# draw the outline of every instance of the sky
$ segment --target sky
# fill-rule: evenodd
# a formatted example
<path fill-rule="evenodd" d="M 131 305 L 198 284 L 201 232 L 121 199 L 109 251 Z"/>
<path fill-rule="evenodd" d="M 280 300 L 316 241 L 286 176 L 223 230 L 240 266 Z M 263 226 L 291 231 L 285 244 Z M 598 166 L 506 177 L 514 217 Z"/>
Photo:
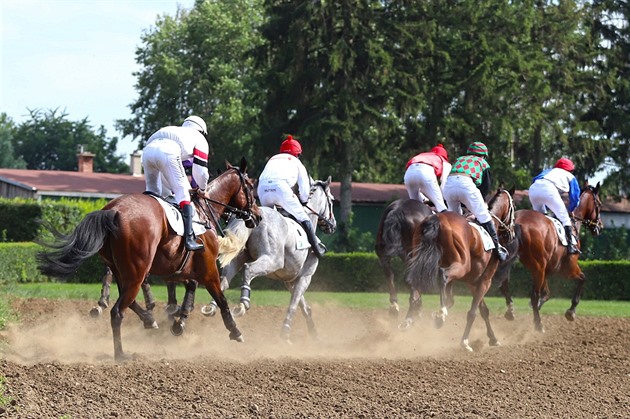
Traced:
<path fill-rule="evenodd" d="M 138 144 L 130 138 L 120 139 L 120 133 L 114 130 L 114 120 L 132 118 L 129 106 L 138 96 L 134 87 L 136 80 L 132 73 L 140 68 L 135 62 L 135 51 L 141 44 L 141 33 L 153 27 L 158 17 L 164 15 L 174 16 L 178 8 L 191 9 L 195 0 L 0 0 L 0 113 L 4 112 L 18 124 L 29 119 L 29 110 L 57 110 L 67 114 L 70 121 L 80 121 L 87 117 L 95 132 L 102 124 L 107 131 L 107 137 L 119 136 L 118 153 L 127 160 Z"/>

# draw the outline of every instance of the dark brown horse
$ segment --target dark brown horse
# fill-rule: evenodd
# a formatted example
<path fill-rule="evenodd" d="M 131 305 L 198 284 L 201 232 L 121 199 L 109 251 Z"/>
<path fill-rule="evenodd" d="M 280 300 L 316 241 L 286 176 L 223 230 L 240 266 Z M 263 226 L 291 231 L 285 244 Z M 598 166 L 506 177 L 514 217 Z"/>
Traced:
<path fill-rule="evenodd" d="M 424 219 L 432 214 L 431 208 L 418 200 L 410 199 L 398 199 L 387 206 L 381 218 L 376 237 L 375 249 L 380 264 L 384 271 L 389 292 L 390 312 L 391 316 L 398 316 L 399 310 L 394 272 L 392 268 L 392 259 L 397 257 L 406 263 L 413 248 L 412 244 L 414 233 Z M 419 314 L 422 307 L 421 293 L 410 286 L 409 305 L 405 320 L 398 327 L 402 329 L 406 329 L 411 326 L 414 320 Z"/>
<path fill-rule="evenodd" d="M 553 222 L 547 217 L 541 213 L 533 210 L 525 209 L 516 212 L 516 222 L 520 227 L 518 254 L 520 261 L 528 270 L 532 276 L 531 305 L 533 309 L 535 329 L 544 333 L 544 328 L 541 321 L 540 312 L 541 307 L 548 299 L 550 295 L 548 283 L 548 276 L 558 274 L 569 280 L 573 280 L 577 282 L 570 308 L 565 313 L 566 320 L 575 321 L 575 312 L 580 300 L 585 282 L 585 276 L 578 264 L 578 254 L 569 254 L 566 247 L 561 244 Z M 599 235 L 603 227 L 600 215 L 602 203 L 598 195 L 600 184 L 594 187 L 587 184 L 581 192 L 579 205 L 574 211 L 574 225 L 579 246 L 579 232 L 583 223 L 594 236 Z M 509 275 L 509 270 L 504 278 L 499 278 L 502 284 L 501 289 L 505 296 L 509 312 L 512 305 L 508 287 Z"/>
<path fill-rule="evenodd" d="M 493 276 L 499 263 L 495 250 L 489 251 L 485 250 L 481 233 L 463 216 L 451 211 L 432 215 L 422 222 L 414 239 L 416 246 L 407 266 L 406 281 L 416 288 L 426 291 L 433 282 L 441 269 L 442 275 L 439 284 L 441 310 L 434 314 L 437 327 L 442 327 L 449 309 L 453 304 L 452 287 L 453 281 L 464 281 L 472 293 L 473 297 L 461 343 L 462 347 L 469 351 L 474 351 L 467 340 L 478 310 L 485 322 L 490 345 L 498 347 L 499 343 L 491 327 L 489 319 L 489 310 L 483 298 L 491 286 Z M 488 206 L 497 230 L 513 229 L 515 212 L 513 198 L 514 190 L 499 189 L 489 202 Z"/>
<path fill-rule="evenodd" d="M 115 360 L 120 361 L 129 358 L 122 349 L 121 328 L 124 313 L 127 308 L 142 310 L 136 302 L 136 297 L 147 274 L 151 273 L 163 277 L 164 281 L 183 282 L 186 287 L 182 317 L 186 319 L 192 305 L 197 282 L 205 287 L 220 307 L 225 327 L 229 330 L 230 339 L 240 341 L 244 340 L 231 315 L 227 301 L 221 289 L 219 272 L 216 264 L 219 245 L 215 228 L 209 228 L 200 238 L 204 245 L 204 249 L 193 252 L 185 251 L 183 238 L 175 234 L 170 227 L 160 203 L 153 197 L 142 194 L 129 194 L 112 200 L 101 210 L 89 213 L 71 234 L 59 238 L 50 251 L 39 253 L 39 266 L 42 274 L 63 278 L 74 272 L 83 261 L 98 252 L 116 278 L 119 296 L 111 311 Z M 211 199 L 198 199 L 197 206 L 203 208 L 204 218 L 208 226 L 227 210 L 245 219 L 252 228 L 256 225 L 261 215 L 253 196 L 253 183 L 246 175 L 246 162 L 244 158 L 239 168 L 228 165 L 228 169 L 208 185 L 207 192 Z M 181 317 L 179 327 L 183 328 L 184 324 Z"/>

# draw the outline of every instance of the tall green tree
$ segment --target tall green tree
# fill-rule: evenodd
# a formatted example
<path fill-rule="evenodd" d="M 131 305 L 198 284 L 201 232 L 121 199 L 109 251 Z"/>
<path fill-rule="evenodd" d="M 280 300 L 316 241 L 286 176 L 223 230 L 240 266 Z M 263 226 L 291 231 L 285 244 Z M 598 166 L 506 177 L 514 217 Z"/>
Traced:
<path fill-rule="evenodd" d="M 30 119 L 18 125 L 12 139 L 15 154 L 26 162 L 26 168 L 33 170 L 55 170 L 76 171 L 78 167 L 77 153 L 82 145 L 84 151 L 88 151 L 94 154 L 94 172 L 120 173 L 128 172 L 128 166 L 121 157 L 116 155 L 117 137 L 108 138 L 103 125 L 95 131 L 87 118 L 79 121 L 72 121 L 68 119 L 68 114 L 54 110 L 30 110 Z"/>
<path fill-rule="evenodd" d="M 130 106 L 134 116 L 130 119 L 117 121 L 117 127 L 126 135 L 134 136 L 141 148 L 152 133 L 166 125 L 179 125 L 189 114 L 195 114 L 203 118 L 208 126 L 208 139 L 214 154 L 214 160 L 221 168 L 225 159 L 232 161 L 244 156 L 250 159 L 252 138 L 257 131 L 256 121 L 260 108 L 261 87 L 256 84 L 258 79 L 249 53 L 262 42 L 258 29 L 262 19 L 260 0 L 231 0 L 197 1 L 191 10 L 180 9 L 174 17 L 163 16 L 142 36 L 142 46 L 136 50 L 136 61 L 142 68 L 136 73 L 138 97 Z"/>
<path fill-rule="evenodd" d="M 26 167 L 26 162 L 21 158 L 15 156 L 12 140 L 16 128 L 12 119 L 4 112 L 0 114 L 0 168 L 15 168 L 22 169 Z"/>

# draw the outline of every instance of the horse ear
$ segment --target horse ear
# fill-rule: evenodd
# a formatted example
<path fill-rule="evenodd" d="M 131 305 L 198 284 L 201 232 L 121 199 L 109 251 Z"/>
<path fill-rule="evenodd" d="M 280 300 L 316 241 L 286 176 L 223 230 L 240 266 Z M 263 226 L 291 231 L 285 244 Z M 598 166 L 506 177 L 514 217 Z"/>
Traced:
<path fill-rule="evenodd" d="M 595 194 L 598 194 L 601 182 L 598 182 L 594 189 Z"/>
<path fill-rule="evenodd" d="M 514 195 L 516 188 L 515 184 L 513 184 L 513 186 L 508 191 L 511 196 L 515 196 Z"/>
<path fill-rule="evenodd" d="M 247 169 L 247 162 L 244 156 L 241 158 L 240 165 L 240 169 L 242 173 L 245 173 Z"/>
<path fill-rule="evenodd" d="M 233 167 L 231 163 L 226 159 L 225 162 L 227 170 L 228 169 L 232 168 Z"/>
<path fill-rule="evenodd" d="M 332 181 L 331 176 L 329 176 L 326 181 L 326 184 L 329 185 L 330 185 L 331 181 Z"/>

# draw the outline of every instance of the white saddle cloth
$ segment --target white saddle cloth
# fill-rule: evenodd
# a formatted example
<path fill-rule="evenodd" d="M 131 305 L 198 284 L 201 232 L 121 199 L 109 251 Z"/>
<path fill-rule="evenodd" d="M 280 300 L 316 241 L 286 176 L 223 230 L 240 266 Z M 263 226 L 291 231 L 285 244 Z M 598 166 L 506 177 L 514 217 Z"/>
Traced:
<path fill-rule="evenodd" d="M 564 229 L 564 227 L 559 220 L 553 217 L 546 215 L 546 217 L 552 221 L 554 225 L 558 238 L 562 245 L 566 247 L 567 245 L 566 235 Z"/>
<path fill-rule="evenodd" d="M 289 229 L 295 237 L 296 247 L 297 250 L 307 249 L 311 247 L 305 232 L 302 226 L 297 222 L 291 218 L 285 217 L 290 227 Z"/>
<path fill-rule="evenodd" d="M 153 195 L 149 195 L 158 201 L 163 208 L 169 224 L 176 234 L 183 237 L 184 231 L 184 226 L 181 212 L 175 207 L 164 200 Z M 195 210 L 193 218 L 193 231 L 196 236 L 203 235 L 206 231 L 206 229 L 200 221 L 199 216 Z M 190 204 L 194 207 L 194 204 Z"/>
<path fill-rule="evenodd" d="M 481 237 L 484 246 L 484 250 L 488 251 L 493 249 L 496 247 L 495 246 L 488 232 L 483 227 L 478 224 L 473 222 L 469 222 L 470 225 L 476 229 L 479 233 Z"/>

